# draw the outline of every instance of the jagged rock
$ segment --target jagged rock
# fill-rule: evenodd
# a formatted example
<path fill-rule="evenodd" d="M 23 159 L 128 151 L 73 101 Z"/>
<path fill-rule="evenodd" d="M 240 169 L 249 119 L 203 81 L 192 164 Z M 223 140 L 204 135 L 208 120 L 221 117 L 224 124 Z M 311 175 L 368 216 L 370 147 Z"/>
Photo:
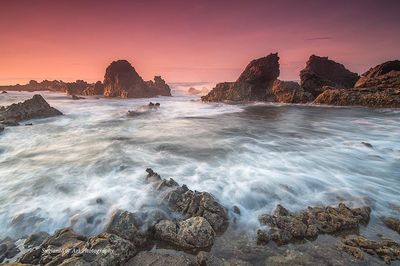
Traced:
<path fill-rule="evenodd" d="M 372 68 L 363 74 L 357 82 L 356 81 L 355 87 L 360 88 L 393 88 L 400 89 L 400 60 L 395 60 L 393 61 L 389 61 L 376 66 Z"/>
<path fill-rule="evenodd" d="M 313 100 L 313 97 L 311 93 L 307 92 L 305 92 L 297 82 L 276 80 L 273 84 L 272 89 L 272 91 L 276 97 L 276 101 L 278 102 L 287 103 L 304 103 L 309 102 Z"/>
<path fill-rule="evenodd" d="M 166 84 L 165 80 L 160 77 L 162 76 L 155 76 L 154 79 L 154 81 L 150 81 L 152 80 L 146 82 L 150 90 L 154 91 L 156 95 L 165 96 L 171 96 L 171 91 L 170 87 Z"/>
<path fill-rule="evenodd" d="M 165 82 L 160 76 L 156 76 L 154 82 L 152 81 L 146 83 L 139 75 L 129 62 L 125 60 L 119 60 L 113 62 L 107 67 L 103 82 L 104 86 L 104 95 L 110 97 L 133 98 L 144 98 L 153 97 L 160 95 L 171 96 L 169 86 Z"/>
<path fill-rule="evenodd" d="M 382 219 L 384 223 L 386 226 L 400 234 L 400 220 L 395 218 L 389 217 L 387 217 Z"/>
<path fill-rule="evenodd" d="M 312 54 L 306 64 L 306 66 L 300 73 L 300 84 L 304 91 L 311 93 L 315 98 L 325 90 L 325 86 L 340 88 L 352 88 L 358 79 L 359 78 L 358 74 L 352 72 L 347 69 L 341 64 L 335 62 L 335 61 L 328 59 L 328 57 L 320 57 Z"/>
<path fill-rule="evenodd" d="M 84 97 L 80 97 L 75 95 L 72 95 L 72 100 L 76 100 L 85 99 Z"/>
<path fill-rule="evenodd" d="M 239 77 L 236 82 L 226 82 L 217 84 L 215 88 L 207 95 L 200 98 L 204 101 L 214 102 L 227 101 L 250 101 L 254 100 L 261 101 L 274 101 L 274 96 L 272 92 L 272 83 L 276 80 L 280 73 L 279 66 L 279 58 L 277 53 L 251 61 Z"/>
<path fill-rule="evenodd" d="M 2 91 L 2 94 L 7 94 L 7 91 Z"/>
<path fill-rule="evenodd" d="M 176 222 L 169 220 L 162 220 L 155 225 L 155 236 L 162 241 L 170 243 L 180 248 L 185 249 L 207 248 L 212 246 L 214 242 L 215 234 L 214 230 L 205 218 L 201 217 L 192 217 L 182 221 Z"/>
<path fill-rule="evenodd" d="M 104 93 L 104 87 L 101 81 L 97 81 L 95 84 L 91 84 L 83 90 L 81 94 L 86 96 L 103 95 Z"/>
<path fill-rule="evenodd" d="M 160 103 L 155 103 L 151 102 L 147 105 L 141 106 L 132 111 L 130 109 L 127 114 L 127 115 L 133 117 L 145 114 L 148 114 L 153 112 L 159 110 L 160 106 Z"/>
<path fill-rule="evenodd" d="M 14 242 L 10 239 L 7 239 L 0 241 L 0 263 L 1 263 L 6 259 L 10 259 L 17 255 L 20 251 Z"/>
<path fill-rule="evenodd" d="M 34 95 L 32 98 L 20 103 L 13 104 L 7 107 L 2 107 L 0 110 L 0 123 L 4 124 L 11 120 L 17 122 L 22 120 L 26 120 L 36 118 L 42 118 L 60 115 L 62 115 L 62 113 L 56 109 L 50 106 L 41 95 Z"/>
<path fill-rule="evenodd" d="M 9 91 L 32 91 L 30 92 L 37 91 L 48 91 L 65 92 L 67 89 L 67 85 L 63 81 L 59 81 L 57 80 L 51 81 L 45 80 L 41 82 L 38 82 L 34 80 L 31 80 L 28 84 L 22 85 L 19 84 L 6 86 L 0 86 L 0 89 L 8 90 Z"/>
<path fill-rule="evenodd" d="M 197 264 L 195 260 L 190 257 L 183 255 L 177 255 L 163 254 L 147 251 L 140 252 L 134 257 L 126 263 L 126 266 L 161 266 L 168 265 L 196 266 Z"/>
<path fill-rule="evenodd" d="M 47 232 L 39 232 L 31 234 L 25 241 L 24 244 L 24 248 L 26 248 L 26 249 L 34 247 L 39 246 L 50 236 Z"/>
<path fill-rule="evenodd" d="M 386 89 L 372 88 L 364 88 L 342 89 L 338 89 L 327 87 L 325 91 L 317 97 L 314 101 L 315 104 L 322 104 L 342 106 L 363 106 L 379 108 L 400 108 L 400 89 L 394 89 L 390 88 Z"/>
<path fill-rule="evenodd" d="M 355 256 L 355 257 L 363 260 L 364 256 L 361 251 L 361 250 L 371 255 L 376 255 L 380 257 L 385 263 L 390 264 L 390 262 L 396 260 L 400 260 L 400 244 L 399 244 L 392 240 L 388 239 L 377 241 L 370 240 L 362 236 L 349 236 L 343 240 L 343 244 L 342 249 L 343 250 L 351 255 Z"/>
<path fill-rule="evenodd" d="M 281 205 L 278 205 L 272 215 L 266 214 L 260 216 L 259 220 L 261 224 L 271 227 L 268 231 L 260 228 L 257 232 L 257 239 L 258 243 L 264 244 L 271 240 L 280 245 L 286 244 L 294 240 L 305 239 L 312 239 L 318 236 L 319 233 L 333 234 L 334 233 L 358 229 L 360 224 L 366 224 L 369 220 L 369 216 L 371 211 L 369 207 L 355 208 L 351 209 L 341 202 L 337 208 L 331 207 L 310 207 L 305 211 L 298 213 L 291 213 Z"/>

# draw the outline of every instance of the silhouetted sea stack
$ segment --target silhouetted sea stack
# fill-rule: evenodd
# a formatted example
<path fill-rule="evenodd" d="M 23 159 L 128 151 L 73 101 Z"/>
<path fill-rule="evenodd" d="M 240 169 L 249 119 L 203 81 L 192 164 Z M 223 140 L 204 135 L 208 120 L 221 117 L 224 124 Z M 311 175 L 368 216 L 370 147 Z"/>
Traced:
<path fill-rule="evenodd" d="M 312 54 L 306 64 L 306 66 L 300 73 L 300 84 L 304 91 L 311 93 L 315 98 L 324 91 L 324 86 L 327 86 L 339 88 L 353 88 L 356 82 L 359 78 L 358 74 L 350 71 L 344 67 L 344 65 L 338 63 L 325 57 L 316 56 Z"/>
<path fill-rule="evenodd" d="M 139 75 L 134 68 L 128 61 L 124 60 L 119 60 L 113 62 L 107 67 L 103 82 L 104 86 L 104 96 L 110 97 L 133 98 L 145 98 L 154 97 L 158 95 L 171 96 L 169 87 L 161 77 L 155 77 L 155 81 L 145 82 Z"/>

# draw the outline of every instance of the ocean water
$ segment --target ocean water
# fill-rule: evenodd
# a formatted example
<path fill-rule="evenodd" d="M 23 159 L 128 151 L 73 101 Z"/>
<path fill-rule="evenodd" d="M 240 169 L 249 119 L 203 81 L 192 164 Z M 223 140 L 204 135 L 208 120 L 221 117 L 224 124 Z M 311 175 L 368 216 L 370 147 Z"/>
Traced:
<path fill-rule="evenodd" d="M 63 116 L 28 121 L 17 127 L 7 127 L 0 137 L 0 239 L 6 236 L 19 237 L 39 230 L 51 233 L 62 227 L 71 226 L 78 232 L 89 235 L 99 233 L 112 212 L 119 207 L 134 212 L 151 200 L 150 188 L 144 181 L 146 174 L 145 169 L 150 167 L 164 178 L 172 178 L 194 190 L 211 192 L 225 207 L 239 206 L 242 214 L 238 219 L 241 228 L 253 232 L 257 225 L 257 215 L 271 212 L 279 202 L 294 212 L 312 205 L 329 205 L 343 201 L 353 206 L 369 205 L 375 218 L 386 215 L 400 216 L 400 111 L 385 109 L 347 108 L 255 103 L 246 105 L 232 105 L 199 102 L 199 96 L 188 96 L 179 89 L 186 85 L 178 84 L 173 97 L 162 97 L 151 99 L 109 99 L 90 97 L 84 100 L 75 101 L 60 93 L 40 92 L 51 105 L 63 112 Z M 127 117 L 127 112 L 151 101 L 161 103 L 159 111 L 135 117 Z M 0 95 L 0 106 L 30 98 L 34 93 L 12 92 Z"/>

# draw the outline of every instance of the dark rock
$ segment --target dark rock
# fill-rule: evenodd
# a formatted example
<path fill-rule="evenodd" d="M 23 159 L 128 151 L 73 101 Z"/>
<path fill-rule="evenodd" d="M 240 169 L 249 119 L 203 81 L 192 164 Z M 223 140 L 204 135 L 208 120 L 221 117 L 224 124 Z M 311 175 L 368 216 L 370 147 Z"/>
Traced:
<path fill-rule="evenodd" d="M 387 217 L 382 219 L 384 223 L 386 226 L 400 234 L 400 220 L 395 218 L 389 217 Z"/>
<path fill-rule="evenodd" d="M 26 120 L 36 118 L 42 118 L 60 115 L 62 115 L 62 113 L 48 104 L 41 95 L 35 95 L 31 98 L 21 103 L 13 104 L 7 107 L 0 109 L 0 122 L 4 124 L 11 120 L 17 122 L 22 120 Z"/>
<path fill-rule="evenodd" d="M 2 91 L 2 94 L 6 94 L 8 92 L 6 91 Z"/>
<path fill-rule="evenodd" d="M 233 205 L 233 212 L 236 214 L 241 215 L 241 212 L 239 207 L 235 205 L 234 207 Z"/>
<path fill-rule="evenodd" d="M 245 261 L 232 258 L 227 260 L 219 258 L 215 256 L 214 255 L 204 251 L 200 251 L 197 255 L 196 257 L 198 265 L 203 266 L 218 266 L 222 265 L 239 266 L 249 266 L 253 264 L 251 264 Z"/>
<path fill-rule="evenodd" d="M 128 261 L 125 265 L 128 266 L 155 266 L 174 265 L 178 266 L 182 265 L 183 266 L 195 266 L 197 265 L 196 261 L 192 258 L 184 255 L 178 255 L 162 254 L 149 251 L 141 251 L 134 257 Z"/>
<path fill-rule="evenodd" d="M 0 124 L 0 132 L 4 131 L 4 127 L 5 129 L 4 125 Z"/>
<path fill-rule="evenodd" d="M 351 72 L 345 68 L 342 64 L 337 63 L 334 61 L 327 58 L 329 57 L 320 57 L 312 54 L 306 64 L 306 66 L 300 73 L 300 84 L 304 91 L 311 93 L 315 97 L 322 93 L 326 88 L 323 86 L 327 86 L 346 89 L 354 87 L 355 84 L 359 77 L 358 74 Z"/>
<path fill-rule="evenodd" d="M 393 88 L 400 89 L 400 60 L 395 60 L 393 61 L 389 61 L 376 66 L 372 68 L 363 74 L 362 75 L 355 85 L 355 87 L 360 88 Z"/>
<path fill-rule="evenodd" d="M 393 89 L 389 88 L 387 89 L 369 88 L 337 89 L 328 87 L 324 92 L 317 97 L 314 101 L 315 104 L 324 104 L 342 106 L 363 106 L 379 108 L 400 108 L 400 89 Z"/>
<path fill-rule="evenodd" d="M 369 148 L 373 148 L 372 144 L 366 142 L 362 142 L 363 145 Z"/>
<path fill-rule="evenodd" d="M 31 234 L 25 241 L 24 244 L 24 248 L 28 249 L 29 248 L 40 246 L 50 235 L 48 233 L 44 232 L 39 232 Z"/>
<path fill-rule="evenodd" d="M 349 236 L 343 240 L 342 250 L 360 259 L 364 259 L 364 254 L 362 254 L 361 250 L 371 255 L 376 255 L 380 257 L 385 263 L 390 264 L 390 262 L 396 260 L 400 260 L 400 245 L 393 240 L 387 239 L 380 241 L 376 241 L 370 240 L 362 236 Z"/>
<path fill-rule="evenodd" d="M 296 82 L 290 81 L 285 81 L 277 80 L 273 83 L 272 90 L 273 94 L 275 95 L 276 99 L 277 102 L 286 103 L 304 103 L 309 102 L 313 100 L 313 97 L 311 93 L 307 92 L 305 92 L 301 86 Z"/>
<path fill-rule="evenodd" d="M 0 263 L 5 259 L 10 259 L 16 256 L 20 251 L 16 245 L 12 240 L 7 239 L 0 241 Z"/>
<path fill-rule="evenodd" d="M 72 95 L 72 100 L 76 100 L 85 99 L 84 97 L 80 97 L 75 95 Z"/>
<path fill-rule="evenodd" d="M 86 96 L 103 95 L 104 93 L 104 87 L 101 81 L 97 81 L 95 84 L 91 84 L 84 89 L 81 94 Z"/>
<path fill-rule="evenodd" d="M 159 110 L 160 106 L 160 103 L 155 103 L 150 102 L 148 105 L 144 105 L 137 108 L 133 111 L 128 111 L 127 115 L 132 117 L 141 116 L 139 115 L 149 114 L 155 111 Z"/>
<path fill-rule="evenodd" d="M 104 86 L 104 95 L 110 97 L 133 98 L 143 98 L 154 97 L 158 95 L 171 96 L 169 87 L 161 77 L 156 76 L 154 82 L 150 81 L 146 83 L 139 75 L 129 62 L 125 60 L 119 60 L 113 62 L 107 67 L 103 82 Z"/>
<path fill-rule="evenodd" d="M 185 249 L 195 249 L 199 248 L 202 249 L 210 247 L 214 244 L 215 233 L 213 229 L 206 219 L 202 217 L 192 217 L 182 221 L 176 222 L 169 220 L 162 220 L 155 225 L 155 236 L 162 241 L 172 244 L 180 248 Z"/>
<path fill-rule="evenodd" d="M 258 242 L 265 243 L 271 240 L 275 241 L 278 245 L 283 245 L 295 240 L 310 239 L 317 237 L 319 233 L 324 233 L 331 234 L 353 230 L 357 230 L 360 224 L 366 224 L 369 220 L 369 216 L 371 211 L 369 207 L 355 208 L 351 209 L 341 202 L 337 208 L 331 207 L 310 207 L 305 211 L 298 213 L 291 213 L 281 205 L 278 205 L 272 215 L 265 214 L 260 216 L 259 220 L 261 224 L 269 226 L 269 230 L 260 229 L 257 232 Z"/>
<path fill-rule="evenodd" d="M 277 53 L 251 61 L 239 77 L 236 82 L 230 82 L 220 83 L 208 94 L 200 99 L 204 101 L 214 102 L 227 101 L 274 101 L 274 96 L 272 92 L 272 86 L 274 81 L 276 80 L 280 73 L 279 66 L 279 58 Z"/>
<path fill-rule="evenodd" d="M 10 91 L 32 91 L 30 92 L 37 91 L 48 91 L 65 92 L 67 89 L 67 84 L 61 81 L 56 80 L 52 81 L 45 80 L 41 82 L 38 82 L 34 80 L 31 80 L 28 84 L 22 85 L 19 84 L 7 86 L 0 86 L 0 88 Z"/>

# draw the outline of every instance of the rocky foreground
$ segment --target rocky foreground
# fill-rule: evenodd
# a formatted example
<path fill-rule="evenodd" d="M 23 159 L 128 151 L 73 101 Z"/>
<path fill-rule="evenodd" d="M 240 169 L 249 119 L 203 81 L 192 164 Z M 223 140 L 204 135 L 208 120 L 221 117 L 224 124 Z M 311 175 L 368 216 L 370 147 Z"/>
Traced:
<path fill-rule="evenodd" d="M 155 203 L 143 207 L 140 211 L 133 213 L 123 210 L 116 210 L 102 232 L 98 236 L 86 237 L 75 232 L 70 228 L 60 229 L 51 236 L 43 232 L 35 233 L 25 239 L 22 252 L 10 238 L 0 241 L 0 261 L 15 260 L 21 265 L 174 265 L 253 265 L 242 256 L 242 247 L 237 246 L 228 259 L 219 258 L 209 252 L 213 245 L 223 237 L 230 223 L 235 225 L 235 218 L 241 213 L 237 206 L 230 210 L 218 203 L 210 193 L 190 190 L 185 184 L 181 186 L 173 179 L 163 179 L 151 169 L 147 169 L 146 181 L 152 188 Z M 260 216 L 260 228 L 257 232 L 257 240 L 260 245 L 256 250 L 275 250 L 268 242 L 275 241 L 279 246 L 305 239 L 315 240 L 319 234 L 345 234 L 335 251 L 354 256 L 355 260 L 361 262 L 371 256 L 382 259 L 386 263 L 400 259 L 400 245 L 392 240 L 373 241 L 357 234 L 359 227 L 368 224 L 371 211 L 369 207 L 350 208 L 342 203 L 337 207 L 310 207 L 306 210 L 298 213 L 292 213 L 279 204 L 273 213 Z M 293 263 L 313 265 L 311 258 L 289 250 L 284 257 L 268 256 L 267 265 L 292 265 Z M 387 223 L 397 228 L 399 221 L 392 218 Z M 164 253 L 156 250 L 172 250 L 175 252 Z M 233 243 L 226 243 L 228 250 L 230 245 L 238 245 Z M 328 252 L 319 256 L 329 256 Z"/>
<path fill-rule="evenodd" d="M 314 55 L 310 56 L 305 68 L 300 71 L 300 83 L 288 81 L 282 81 L 278 79 L 280 73 L 278 53 L 270 55 L 251 61 L 236 81 L 219 83 L 208 95 L 201 97 L 204 102 L 236 102 L 257 101 L 291 103 L 308 103 L 334 105 L 346 106 L 350 105 L 374 107 L 400 107 L 400 61 L 389 61 L 372 68 L 361 76 L 346 69 L 344 65 L 338 63 L 326 57 L 321 57 Z"/>

